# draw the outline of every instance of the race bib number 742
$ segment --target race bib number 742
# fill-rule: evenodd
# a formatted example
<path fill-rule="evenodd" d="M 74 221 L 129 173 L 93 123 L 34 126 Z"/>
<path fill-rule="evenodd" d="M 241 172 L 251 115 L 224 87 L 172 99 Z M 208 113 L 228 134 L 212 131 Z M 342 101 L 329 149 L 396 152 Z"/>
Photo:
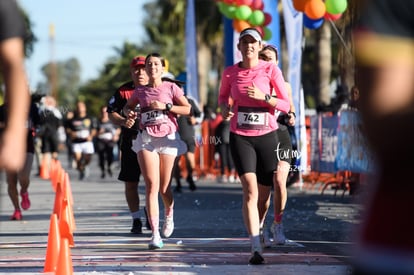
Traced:
<path fill-rule="evenodd" d="M 237 121 L 237 128 L 242 129 L 249 129 L 253 130 L 266 129 L 268 126 L 268 118 L 269 112 L 268 108 L 258 107 L 247 107 L 239 106 L 238 108 Z"/>

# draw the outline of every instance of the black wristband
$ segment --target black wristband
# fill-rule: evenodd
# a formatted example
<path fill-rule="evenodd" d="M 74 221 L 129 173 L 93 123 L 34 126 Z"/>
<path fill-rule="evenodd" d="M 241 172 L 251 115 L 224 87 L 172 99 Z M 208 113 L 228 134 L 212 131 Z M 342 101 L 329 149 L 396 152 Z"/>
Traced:
<path fill-rule="evenodd" d="M 289 111 L 288 114 L 292 114 L 296 119 L 296 115 L 295 112 Z"/>

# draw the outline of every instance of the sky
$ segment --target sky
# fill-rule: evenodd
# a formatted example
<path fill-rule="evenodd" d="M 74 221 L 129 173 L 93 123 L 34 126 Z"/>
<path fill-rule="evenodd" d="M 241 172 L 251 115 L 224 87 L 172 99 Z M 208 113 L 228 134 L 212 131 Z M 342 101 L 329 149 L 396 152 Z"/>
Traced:
<path fill-rule="evenodd" d="M 59 62 L 73 57 L 77 58 L 81 66 L 81 81 L 84 82 L 99 75 L 99 71 L 108 58 L 116 55 L 114 47 L 120 48 L 126 40 L 131 43 L 139 44 L 145 32 L 141 25 L 146 15 L 143 9 L 143 5 L 151 0 L 120 0 L 116 1 L 88 0 L 18 0 L 21 7 L 25 10 L 33 24 L 32 28 L 38 40 L 34 45 L 34 51 L 32 55 L 26 62 L 26 66 L 31 88 L 35 88 L 38 82 L 44 82 L 45 79 L 39 68 L 52 60 Z M 53 24 L 55 32 L 54 43 L 50 40 L 49 27 Z"/>

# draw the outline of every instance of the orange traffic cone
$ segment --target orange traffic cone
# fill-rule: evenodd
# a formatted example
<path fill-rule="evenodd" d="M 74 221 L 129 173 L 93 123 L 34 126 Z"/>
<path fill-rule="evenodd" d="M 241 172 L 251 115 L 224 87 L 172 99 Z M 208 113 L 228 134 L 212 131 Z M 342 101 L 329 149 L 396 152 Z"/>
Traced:
<path fill-rule="evenodd" d="M 56 191 L 56 185 L 60 175 L 62 169 L 63 169 L 60 162 L 56 159 L 52 159 L 50 173 L 50 178 L 52 185 L 53 190 Z"/>
<path fill-rule="evenodd" d="M 61 210 L 61 214 L 59 220 L 59 227 L 62 238 L 67 238 L 71 247 L 75 246 L 74 245 L 73 233 L 73 229 L 71 220 L 71 216 L 70 212 L 67 198 L 63 198 Z"/>
<path fill-rule="evenodd" d="M 68 239 L 63 237 L 61 240 L 61 245 L 59 253 L 58 262 L 56 270 L 56 274 L 61 275 L 72 275 L 73 273 L 73 268 L 72 259 L 69 246 L 69 242 Z"/>
<path fill-rule="evenodd" d="M 66 179 L 64 183 L 64 186 L 63 199 L 67 199 L 67 206 L 68 218 L 69 226 L 71 227 L 71 231 L 74 232 L 76 228 L 75 220 L 73 212 L 73 201 L 71 187 L 68 173 L 66 173 Z"/>
<path fill-rule="evenodd" d="M 64 194 L 67 198 L 69 203 L 69 205 L 73 206 L 73 195 L 72 193 L 70 180 L 69 175 L 68 173 L 65 173 L 65 182 L 64 180 L 65 185 Z"/>
<path fill-rule="evenodd" d="M 51 217 L 50 222 L 50 226 L 49 230 L 47 247 L 45 261 L 44 270 L 45 274 L 47 272 L 55 272 L 58 261 L 58 255 L 60 248 L 60 235 L 58 223 L 58 219 L 56 214 L 52 214 Z"/>
<path fill-rule="evenodd" d="M 50 173 L 49 164 L 46 156 L 43 156 L 42 162 L 41 162 L 39 174 L 40 174 L 40 178 L 45 179 L 49 179 L 50 177 Z"/>
<path fill-rule="evenodd" d="M 57 182 L 57 184 L 56 188 L 54 204 L 53 213 L 57 215 L 60 220 L 61 211 L 61 207 L 63 198 L 62 185 L 60 182 Z"/>

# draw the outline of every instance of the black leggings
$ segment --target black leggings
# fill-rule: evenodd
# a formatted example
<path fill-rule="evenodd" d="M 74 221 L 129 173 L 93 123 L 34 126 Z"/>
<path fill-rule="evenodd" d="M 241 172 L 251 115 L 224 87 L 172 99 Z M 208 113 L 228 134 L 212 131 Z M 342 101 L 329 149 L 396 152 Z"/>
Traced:
<path fill-rule="evenodd" d="M 221 143 L 221 144 L 217 146 L 217 152 L 219 153 L 221 162 L 221 165 L 220 169 L 221 175 L 224 175 L 225 171 L 225 167 L 226 169 L 227 167 L 228 171 L 232 171 L 234 168 L 234 162 L 231 153 L 230 145 L 229 144 Z"/>
<path fill-rule="evenodd" d="M 277 148 L 279 142 L 277 132 L 275 131 L 261 136 L 243 136 L 232 133 L 230 133 L 230 139 L 231 151 L 237 172 L 241 176 L 246 173 L 251 172 L 256 173 L 258 182 L 265 185 L 273 185 L 273 175 L 277 168 L 278 161 Z"/>

